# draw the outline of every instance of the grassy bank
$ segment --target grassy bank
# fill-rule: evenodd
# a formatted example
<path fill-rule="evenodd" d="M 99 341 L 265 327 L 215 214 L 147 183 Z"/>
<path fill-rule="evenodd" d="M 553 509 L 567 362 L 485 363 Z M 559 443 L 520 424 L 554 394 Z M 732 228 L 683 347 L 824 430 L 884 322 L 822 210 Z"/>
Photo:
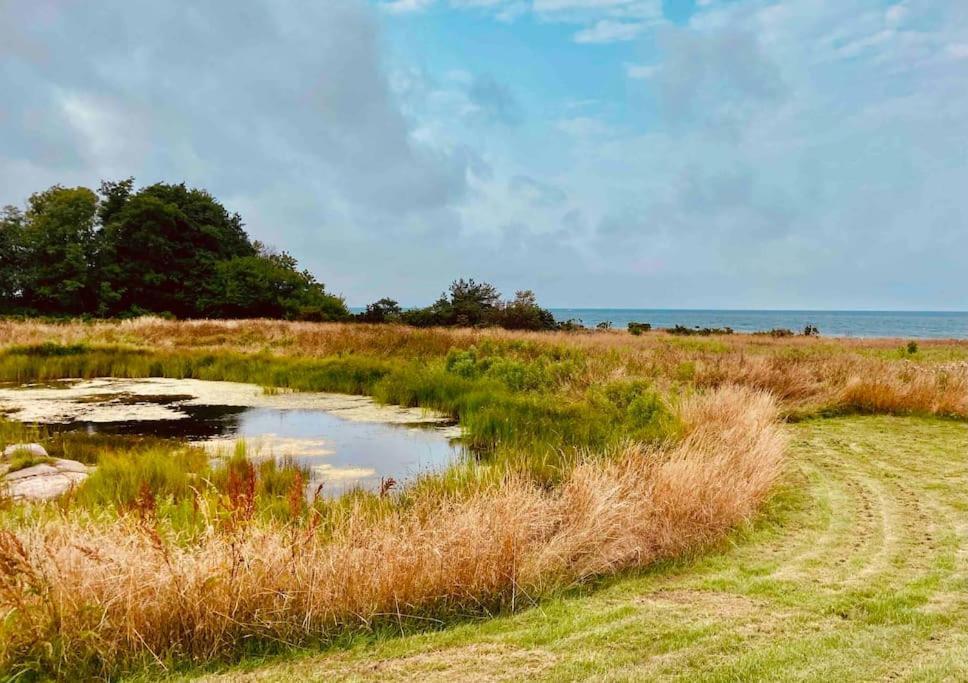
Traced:
<path fill-rule="evenodd" d="M 312 514 L 299 523 L 279 524 L 254 519 L 245 503 L 232 508 L 223 524 L 213 524 L 217 509 L 201 510 L 209 531 L 186 543 L 149 513 L 108 519 L 82 515 L 22 521 L 15 531 L 0 531 L 0 598 L 7 610 L 0 639 L 0 666 L 9 671 L 73 677 L 102 676 L 137 666 L 168 667 L 238 656 L 255 648 L 295 646 L 383 626 L 409 627 L 413 622 L 441 623 L 456 618 L 511 610 L 593 578 L 636 567 L 711 543 L 755 512 L 779 475 L 783 449 L 771 398 L 735 388 L 685 402 L 679 416 L 684 428 L 682 440 L 664 452 L 633 448 L 608 459 L 578 464 L 554 490 L 519 476 L 506 476 L 501 486 L 478 489 L 457 497 L 426 487 L 406 495 L 406 504 L 353 505 L 323 530 Z"/>
<path fill-rule="evenodd" d="M 787 483 L 755 523 L 733 537 L 727 547 L 699 558 L 656 565 L 647 572 L 601 583 L 594 591 L 579 591 L 543 602 L 540 608 L 427 633 L 375 637 L 329 651 L 267 661 L 254 659 L 206 681 L 447 681 L 471 679 L 495 681 L 636 680 L 723 683 L 734 681 L 960 681 L 968 679 L 968 514 L 963 493 L 968 485 L 968 424 L 920 418 L 856 416 L 803 422 L 788 428 L 791 438 Z"/>

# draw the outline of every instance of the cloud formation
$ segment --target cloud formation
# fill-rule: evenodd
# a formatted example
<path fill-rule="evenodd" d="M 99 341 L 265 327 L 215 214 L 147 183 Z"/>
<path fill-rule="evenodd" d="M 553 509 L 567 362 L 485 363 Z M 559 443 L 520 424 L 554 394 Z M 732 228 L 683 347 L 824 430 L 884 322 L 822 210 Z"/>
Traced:
<path fill-rule="evenodd" d="M 458 275 L 492 279 L 503 289 L 535 288 L 544 302 L 557 305 L 791 307 L 966 308 L 968 289 L 962 255 L 968 251 L 968 174 L 967 5 L 934 0 L 814 2 L 810 0 L 699 2 L 685 15 L 666 15 L 661 0 L 330 0 L 322 4 L 245 0 L 227 8 L 219 4 L 7 0 L 0 8 L 0 203 L 22 203 L 28 193 L 55 183 L 96 185 L 99 179 L 135 176 L 141 183 L 182 180 L 209 189 L 245 217 L 253 236 L 289 250 L 354 305 L 392 294 L 408 304 L 425 303 Z"/>

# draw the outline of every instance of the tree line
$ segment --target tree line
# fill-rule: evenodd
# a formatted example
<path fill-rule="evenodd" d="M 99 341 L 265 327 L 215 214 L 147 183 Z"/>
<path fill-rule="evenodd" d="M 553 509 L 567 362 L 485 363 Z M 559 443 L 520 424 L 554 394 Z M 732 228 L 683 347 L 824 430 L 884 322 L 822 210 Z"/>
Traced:
<path fill-rule="evenodd" d="M 533 292 L 523 290 L 507 302 L 491 284 L 459 279 L 430 307 L 404 310 L 391 298 L 380 299 L 355 316 L 350 313 L 341 297 L 332 294 L 307 270 L 299 268 L 295 258 L 249 238 L 239 213 L 231 213 L 207 191 L 180 184 L 159 183 L 136 189 L 133 178 L 102 182 L 97 191 L 84 187 L 69 188 L 57 185 L 31 196 L 24 207 L 7 206 L 0 210 L 0 313 L 10 315 L 117 317 L 157 314 L 186 318 L 276 318 L 324 321 L 355 320 L 374 323 L 396 322 L 417 326 L 500 326 L 512 329 L 554 329 L 554 316 L 537 304 Z"/>

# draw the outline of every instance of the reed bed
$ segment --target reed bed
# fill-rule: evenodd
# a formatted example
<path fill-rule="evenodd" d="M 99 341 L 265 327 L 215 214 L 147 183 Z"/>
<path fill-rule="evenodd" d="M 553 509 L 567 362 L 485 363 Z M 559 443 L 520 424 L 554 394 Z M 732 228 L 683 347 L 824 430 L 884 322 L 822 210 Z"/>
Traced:
<path fill-rule="evenodd" d="M 711 544 L 755 513 L 782 471 L 784 443 L 775 401 L 767 394 L 740 387 L 724 388 L 684 400 L 678 409 L 684 428 L 681 440 L 663 449 L 628 447 L 610 459 L 593 458 L 575 467 L 560 486 L 549 490 L 522 476 L 510 476 L 501 484 L 456 497 L 428 489 L 401 505 L 353 508 L 326 534 L 315 526 L 311 515 L 299 524 L 284 525 L 255 521 L 240 513 L 233 525 L 214 525 L 190 543 L 181 542 L 147 513 L 110 521 L 68 516 L 0 532 L 0 672 L 63 677 L 111 676 L 136 666 L 159 667 L 232 658 L 261 645 L 289 646 L 324 641 L 355 631 L 433 623 L 511 609 L 594 578 L 645 565 Z"/>

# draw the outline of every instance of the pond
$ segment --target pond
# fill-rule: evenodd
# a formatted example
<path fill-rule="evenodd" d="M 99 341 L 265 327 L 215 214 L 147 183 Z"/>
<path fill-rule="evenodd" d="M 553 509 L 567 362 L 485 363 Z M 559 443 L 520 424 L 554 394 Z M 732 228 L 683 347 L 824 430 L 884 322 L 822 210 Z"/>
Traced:
<path fill-rule="evenodd" d="M 290 458 L 310 470 L 313 490 L 321 483 L 330 496 L 356 486 L 377 490 L 382 479 L 391 477 L 402 484 L 418 474 L 442 469 L 462 455 L 459 428 L 448 417 L 419 409 L 380 405 L 367 397 L 336 394 L 267 390 L 252 384 L 167 378 L 131 379 L 102 378 L 90 380 L 66 380 L 37 384 L 0 386 L 0 414 L 7 419 L 45 426 L 54 430 L 82 430 L 90 433 L 151 436 L 177 439 L 201 445 L 218 458 L 233 453 L 236 441 L 243 440 L 252 458 Z"/>

